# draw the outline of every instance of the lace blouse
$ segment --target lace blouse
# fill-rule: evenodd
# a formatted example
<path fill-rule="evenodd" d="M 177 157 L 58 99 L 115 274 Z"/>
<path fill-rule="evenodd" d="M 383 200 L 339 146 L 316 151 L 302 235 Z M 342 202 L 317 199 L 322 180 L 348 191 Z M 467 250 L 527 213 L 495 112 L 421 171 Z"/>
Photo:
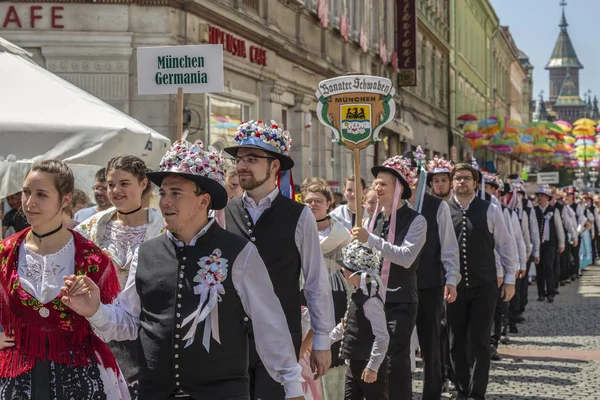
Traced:
<path fill-rule="evenodd" d="M 134 252 L 145 239 L 148 224 L 134 227 L 125 226 L 119 221 L 112 220 L 107 223 L 105 233 L 100 247 L 106 251 L 113 261 L 113 263 L 117 269 L 117 273 L 121 287 L 124 288 L 127 280 L 129 268 Z"/>

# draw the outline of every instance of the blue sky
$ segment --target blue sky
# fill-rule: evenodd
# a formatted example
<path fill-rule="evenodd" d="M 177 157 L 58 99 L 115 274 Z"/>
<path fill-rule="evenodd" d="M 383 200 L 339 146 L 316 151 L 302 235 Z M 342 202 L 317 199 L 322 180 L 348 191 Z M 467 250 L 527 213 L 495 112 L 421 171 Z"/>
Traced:
<path fill-rule="evenodd" d="M 501 25 L 508 25 L 518 47 L 530 57 L 530 61 L 534 66 L 534 98 L 538 98 L 540 91 L 544 89 L 544 95 L 546 99 L 549 93 L 548 72 L 544 68 L 549 59 L 560 31 L 559 25 L 561 16 L 560 0 L 490 0 L 500 20 Z M 600 50 L 596 47 L 598 31 L 600 24 L 598 17 L 600 13 L 600 0 L 567 0 L 566 17 L 569 25 L 568 30 L 570 37 L 579 59 L 584 66 L 580 73 L 580 95 L 586 93 L 588 89 L 600 99 L 600 75 L 598 71 L 600 64 Z"/>

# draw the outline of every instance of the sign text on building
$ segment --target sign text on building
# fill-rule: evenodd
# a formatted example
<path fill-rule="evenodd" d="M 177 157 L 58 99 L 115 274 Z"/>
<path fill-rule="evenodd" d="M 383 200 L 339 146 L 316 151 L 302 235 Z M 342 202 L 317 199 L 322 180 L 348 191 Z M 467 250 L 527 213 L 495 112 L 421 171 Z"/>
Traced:
<path fill-rule="evenodd" d="M 4 9 L 0 3 L 0 23 L 3 29 L 27 29 L 44 28 L 43 24 L 53 29 L 64 29 L 63 13 L 64 7 L 55 5 L 50 6 L 46 5 L 31 5 L 25 8 L 17 9 L 14 5 L 10 5 Z"/>
<path fill-rule="evenodd" d="M 175 94 L 181 88 L 187 93 L 222 92 L 224 79 L 223 74 L 223 48 L 219 45 L 198 45 L 196 46 L 183 46 L 149 47 L 138 48 L 137 54 L 138 74 L 138 91 L 139 95 L 160 94 Z"/>
<path fill-rule="evenodd" d="M 245 40 L 237 37 L 229 33 L 225 32 L 219 28 L 208 25 L 208 42 L 212 44 L 223 44 L 223 50 L 233 55 L 244 59 L 249 58 L 250 62 L 258 65 L 267 66 L 267 50 L 255 45 L 251 45 L 247 48 Z"/>
<path fill-rule="evenodd" d="M 417 86 L 417 53 L 416 55 L 417 27 L 416 0 L 397 0 L 397 19 L 398 23 L 397 32 L 397 42 L 398 72 L 398 86 Z"/>

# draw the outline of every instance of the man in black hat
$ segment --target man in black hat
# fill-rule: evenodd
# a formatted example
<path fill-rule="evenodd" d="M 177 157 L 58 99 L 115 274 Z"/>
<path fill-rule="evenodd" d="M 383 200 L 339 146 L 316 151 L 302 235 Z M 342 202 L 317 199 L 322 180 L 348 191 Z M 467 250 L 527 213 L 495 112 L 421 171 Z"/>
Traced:
<path fill-rule="evenodd" d="M 458 391 L 458 399 L 463 400 L 471 399 L 484 400 L 489 376 L 490 356 L 490 330 L 498 296 L 501 289 L 503 301 L 509 301 L 514 294 L 515 275 L 518 268 L 518 261 L 514 250 L 514 243 L 508 233 L 501 210 L 495 205 L 476 196 L 477 181 L 480 177 L 479 173 L 470 163 L 461 163 L 454 166 L 451 176 L 453 183 L 454 195 L 448 203 L 459 244 L 461 273 L 462 279 L 458 287 L 457 301 L 448 305 L 448 319 L 450 326 L 450 353 Z M 495 251 L 498 255 L 504 272 L 504 285 L 499 289 L 497 275 Z"/>
<path fill-rule="evenodd" d="M 405 201 L 412 196 L 411 184 L 414 185 L 410 160 L 397 156 L 385 161 L 383 165 L 373 167 L 371 171 L 375 178 L 374 185 L 379 203 L 384 209 L 369 221 L 369 229 L 355 227 L 352 231 L 353 237 L 361 243 L 367 242 L 372 247 L 381 252 L 384 260 L 381 270 L 381 278 L 387 290 L 384 294 L 386 313 L 390 335 L 390 343 L 388 351 L 389 363 L 389 399 L 412 399 L 412 384 L 410 354 L 411 336 L 416 322 L 418 303 L 417 271 L 419 264 L 419 259 L 427 234 L 427 223 L 424 217 L 407 205 Z"/>
<path fill-rule="evenodd" d="M 558 253 L 564 252 L 565 242 L 565 236 L 560 212 L 550 205 L 550 201 L 553 197 L 552 190 L 549 186 L 545 185 L 540 187 L 536 193 L 538 200 L 538 205 L 534 208 L 540 229 L 540 256 L 536 271 L 536 279 L 538 290 L 538 301 L 543 301 L 547 298 L 548 302 L 553 303 L 555 294 L 554 279 L 554 260 Z"/>
<path fill-rule="evenodd" d="M 255 246 L 248 241 L 221 228 L 208 214 L 209 209 L 221 210 L 227 203 L 227 193 L 224 187 L 223 161 L 217 153 L 203 151 L 201 141 L 193 145 L 183 140 L 175 143 L 161 162 L 160 171 L 146 174 L 160 189 L 160 207 L 165 220 L 166 233 L 143 243 L 134 255 L 127 283 L 115 305 L 101 305 L 98 288 L 85 276 L 65 278 L 65 285 L 62 289 L 64 303 L 76 312 L 88 318 L 96 334 L 106 341 L 141 339 L 141 373 L 139 384 L 139 398 L 150 400 L 201 399 L 230 400 L 249 400 L 247 315 L 255 321 L 256 345 L 264 364 L 272 376 L 284 385 L 287 398 L 299 400 L 303 398 L 301 373 L 282 309 L 276 297 L 265 266 Z"/>
<path fill-rule="evenodd" d="M 291 143 L 288 133 L 283 131 L 273 122 L 268 126 L 261 121 L 250 121 L 239 126 L 236 138 L 238 146 L 226 148 L 226 152 L 233 156 L 240 184 L 244 191 L 242 196 L 231 200 L 225 209 L 226 226 L 227 230 L 243 237 L 255 244 L 266 266 L 276 294 L 284 311 L 297 355 L 300 349 L 302 336 L 301 321 L 301 307 L 305 297 L 313 332 L 313 349 L 311 353 L 311 366 L 317 378 L 325 374 L 331 363 L 330 341 L 329 334 L 335 325 L 331 290 L 322 253 L 315 219 L 309 208 L 291 199 L 284 197 L 277 186 L 279 180 L 283 190 L 284 179 L 277 177 L 293 168 L 294 163 L 289 154 Z M 284 389 L 278 381 L 273 380 L 255 348 L 254 343 L 258 344 L 257 321 L 251 321 L 249 337 L 250 341 L 249 367 L 251 398 L 258 400 L 279 400 L 284 398 Z M 301 272 L 304 279 L 303 294 L 300 287 Z"/>

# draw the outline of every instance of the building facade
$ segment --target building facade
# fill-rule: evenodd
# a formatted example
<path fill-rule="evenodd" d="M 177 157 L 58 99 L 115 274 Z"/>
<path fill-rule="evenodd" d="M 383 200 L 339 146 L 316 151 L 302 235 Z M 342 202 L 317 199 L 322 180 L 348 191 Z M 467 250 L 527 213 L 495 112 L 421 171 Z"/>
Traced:
<path fill-rule="evenodd" d="M 28 50 L 39 64 L 169 137 L 176 138 L 177 113 L 174 95 L 138 96 L 137 91 L 137 64 L 136 49 L 140 47 L 221 43 L 224 47 L 224 93 L 185 94 L 185 119 L 190 141 L 200 139 L 220 150 L 232 143 L 235 128 L 240 121 L 253 119 L 276 120 L 290 131 L 294 143 L 292 153 L 296 166 L 293 170 L 296 182 L 308 176 L 322 176 L 337 189 L 352 169 L 351 152 L 332 143 L 332 134 L 317 121 L 315 91 L 320 80 L 352 72 L 384 76 L 397 83 L 398 75 L 393 60 L 396 56 L 396 24 L 399 16 L 395 2 L 386 0 L 97 0 L 91 2 L 80 0 L 53 2 L 20 0 L 0 3 L 0 36 Z M 397 89 L 397 116 L 380 134 L 382 141 L 362 152 L 362 175 L 369 179 L 371 166 L 389 157 L 420 145 L 432 154 L 448 154 L 449 104 L 448 86 L 450 11 L 446 0 L 415 0 L 418 14 L 419 87 Z"/>

